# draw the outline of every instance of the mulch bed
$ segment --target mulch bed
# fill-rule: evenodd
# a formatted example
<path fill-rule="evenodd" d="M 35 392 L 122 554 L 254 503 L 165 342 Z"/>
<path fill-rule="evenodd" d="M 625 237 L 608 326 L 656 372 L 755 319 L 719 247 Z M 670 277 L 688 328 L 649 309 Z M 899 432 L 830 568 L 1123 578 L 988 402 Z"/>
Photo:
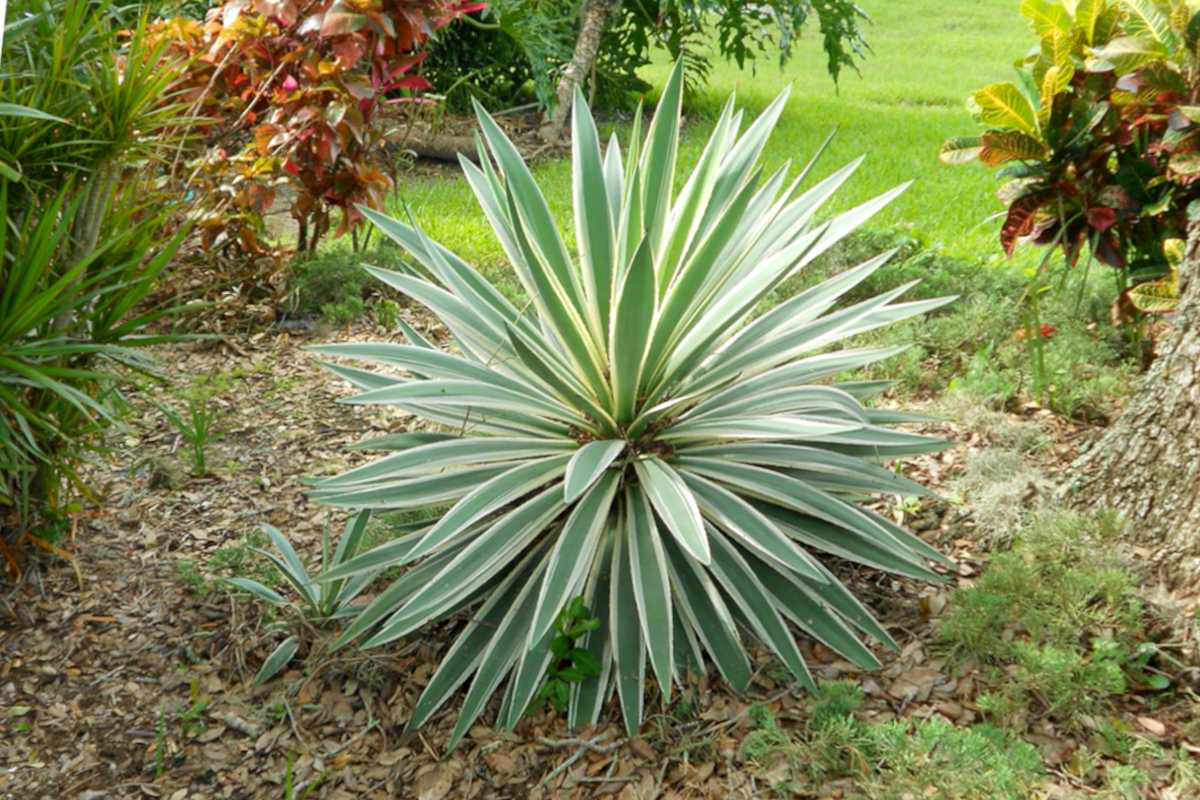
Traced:
<path fill-rule="evenodd" d="M 211 447 L 212 476 L 189 477 L 179 437 L 153 405 L 137 398 L 128 429 L 112 433 L 113 459 L 94 471 L 107 499 L 99 509 L 80 515 L 67 542 L 75 561 L 36 561 L 17 584 L 0 587 L 0 798 L 234 798 L 273 797 L 378 798 L 733 798 L 769 796 L 769 790 L 738 762 L 738 744 L 751 725 L 747 711 L 755 701 L 769 705 L 783 722 L 804 713 L 804 695 L 778 682 L 767 654 L 757 652 L 754 688 L 744 696 L 731 693 L 714 675 L 699 678 L 692 690 L 698 713 L 682 722 L 650 698 L 647 709 L 659 709 L 636 739 L 624 739 L 615 704 L 606 711 L 607 724 L 574 733 L 552 712 L 523 721 L 512 734 L 479 723 L 448 758 L 444 751 L 457 704 L 448 707 L 416 736 L 402 736 L 403 722 L 448 642 L 444 631 L 426 631 L 385 650 L 297 660 L 288 672 L 257 689 L 251 682 L 262 661 L 284 635 L 257 605 L 220 591 L 197 594 L 182 577 L 190 565 L 204 566 L 218 548 L 239 542 L 261 521 L 282 529 L 302 552 L 315 556 L 327 520 L 340 530 L 340 517 L 307 501 L 299 477 L 341 470 L 368 457 L 345 446 L 368 435 L 401 430 L 412 421 L 400 412 L 335 404 L 351 391 L 299 348 L 313 340 L 272 328 L 159 350 L 166 372 L 181 377 L 236 371 L 228 389 L 217 395 L 220 437 Z M 946 590 L 864 571 L 849 577 L 903 646 L 900 654 L 880 653 L 885 669 L 866 675 L 816 643 L 802 647 L 818 677 L 859 680 L 867 693 L 866 718 L 942 716 L 964 725 L 976 719 L 974 677 L 952 671 L 926 647 Z M 966 518 L 950 506 L 936 506 L 905 522 L 957 558 L 959 582 L 970 580 L 982 566 Z M 987 443 L 944 425 L 931 428 L 964 441 L 965 447 L 909 462 L 912 477 L 938 487 L 953 475 L 966 450 Z M 365 327 L 322 339 L 385 338 Z M 428 332 L 430 324 L 404 310 L 411 323 Z M 315 641 L 329 632 L 309 632 L 306 647 Z"/>

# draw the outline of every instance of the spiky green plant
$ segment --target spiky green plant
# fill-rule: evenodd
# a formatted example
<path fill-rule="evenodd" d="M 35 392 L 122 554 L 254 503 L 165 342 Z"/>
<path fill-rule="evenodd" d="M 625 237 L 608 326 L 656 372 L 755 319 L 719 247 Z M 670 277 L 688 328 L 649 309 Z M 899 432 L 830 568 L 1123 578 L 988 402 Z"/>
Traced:
<path fill-rule="evenodd" d="M 642 145 L 637 121 L 624 163 L 615 139 L 603 155 L 592 116 L 579 96 L 573 118 L 574 200 L 578 257 L 573 259 L 528 168 L 494 121 L 480 109 L 480 165 L 461 164 L 532 303 L 518 310 L 466 263 L 410 226 L 363 210 L 422 267 L 407 274 L 370 268 L 371 274 L 429 308 L 453 334 L 456 352 L 443 352 L 406 328 L 409 344 L 337 344 L 314 349 L 406 369 L 408 377 L 329 365 L 363 392 L 346 402 L 393 405 L 431 421 L 435 430 L 388 436 L 370 445 L 393 454 L 317 484 L 316 499 L 356 509 L 450 508 L 435 522 L 361 555 L 325 576 L 332 579 L 386 566 L 409 565 L 350 625 L 339 641 L 378 646 L 469 608 L 461 631 L 413 710 L 409 726 L 422 725 L 473 674 L 450 745 L 466 731 L 507 676 L 498 724 L 513 726 L 536 692 L 549 662 L 554 621 L 566 603 L 580 595 L 602 622 L 584 644 L 602 665 L 601 674 L 574 687 L 568 712 L 572 725 L 595 721 L 615 685 L 630 733 L 641 725 L 645 666 L 648 660 L 664 696 L 708 655 L 733 687 L 746 688 L 752 672 L 741 637 L 755 635 L 805 684 L 812 685 L 792 625 L 866 668 L 879 665 L 855 631 L 892 644 L 886 631 L 810 551 L 819 551 L 903 575 L 931 579 L 936 550 L 854 501 L 871 493 L 922 494 L 923 488 L 879 464 L 882 460 L 940 449 L 945 442 L 887 427 L 914 417 L 863 405 L 880 383 L 821 381 L 903 348 L 831 350 L 833 342 L 939 307 L 946 299 L 897 303 L 908 285 L 861 303 L 837 308 L 837 299 L 887 261 L 887 254 L 803 291 L 765 314 L 755 314 L 762 298 L 890 201 L 901 188 L 821 223 L 818 208 L 855 171 L 858 161 L 797 194 L 810 167 L 788 185 L 786 166 L 764 180 L 756 161 L 787 100 L 782 94 L 739 136 L 742 115 L 727 103 L 693 172 L 677 196 L 673 192 L 683 71 L 676 67 Z"/>

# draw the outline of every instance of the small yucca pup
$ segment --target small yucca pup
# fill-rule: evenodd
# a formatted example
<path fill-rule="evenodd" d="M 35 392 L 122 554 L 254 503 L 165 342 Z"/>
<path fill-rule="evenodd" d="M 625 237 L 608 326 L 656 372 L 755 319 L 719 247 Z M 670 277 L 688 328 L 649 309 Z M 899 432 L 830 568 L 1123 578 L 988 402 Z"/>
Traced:
<path fill-rule="evenodd" d="M 902 575 L 931 579 L 939 553 L 883 517 L 854 504 L 871 493 L 920 494 L 923 488 L 879 464 L 884 460 L 940 449 L 945 442 L 886 427 L 914 418 L 863 404 L 884 386 L 877 382 L 830 383 L 827 379 L 898 352 L 901 348 L 832 350 L 835 342 L 940 306 L 947 300 L 896 303 L 908 285 L 867 301 L 836 307 L 840 297 L 888 260 L 887 253 L 756 315 L 761 299 L 893 199 L 900 188 L 825 222 L 816 221 L 820 205 L 853 173 L 858 161 L 798 193 L 809 168 L 789 183 L 786 166 L 764 180 L 757 161 L 786 100 L 782 94 L 739 136 L 743 115 L 727 103 L 695 168 L 677 196 L 673 191 L 683 78 L 676 66 L 642 145 L 637 121 L 625 160 L 614 137 L 603 154 L 589 109 L 578 95 L 573 112 L 573 179 L 577 256 L 570 253 L 528 168 L 495 122 L 480 108 L 480 166 L 461 160 L 468 180 L 532 302 L 518 309 L 460 258 L 406 224 L 363 209 L 379 228 L 409 252 L 420 267 L 404 274 L 367 267 L 374 276 L 431 310 L 454 336 L 454 352 L 443 352 L 405 326 L 408 344 L 338 344 L 315 349 L 401 368 L 409 377 L 329 366 L 362 390 L 347 403 L 393 405 L 431 421 L 431 431 L 396 435 L 366 445 L 394 453 L 318 484 L 316 499 L 352 509 L 447 509 L 440 517 L 331 571 L 327 580 L 391 566 L 411 565 L 360 613 L 339 641 L 379 646 L 463 611 L 461 631 L 413 710 L 409 726 L 418 727 L 470 679 L 450 745 L 458 741 L 503 684 L 498 726 L 514 726 L 536 695 L 554 655 L 550 648 L 559 611 L 579 595 L 600 625 L 579 642 L 600 674 L 573 685 L 568 706 L 571 725 L 596 721 L 615 686 L 631 734 L 641 726 L 647 660 L 664 697 L 708 656 L 730 685 L 743 690 L 752 676 L 742 639 L 758 637 L 803 684 L 813 684 L 795 640 L 797 628 L 863 667 L 879 666 L 858 633 L 892 644 L 888 634 L 812 553 L 818 551 Z"/>

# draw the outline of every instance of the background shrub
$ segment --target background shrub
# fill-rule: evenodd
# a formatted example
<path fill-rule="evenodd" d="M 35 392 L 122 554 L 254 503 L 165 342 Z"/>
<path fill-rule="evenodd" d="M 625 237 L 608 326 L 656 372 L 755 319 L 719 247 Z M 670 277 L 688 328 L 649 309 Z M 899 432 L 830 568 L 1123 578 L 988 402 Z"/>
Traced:
<path fill-rule="evenodd" d="M 1200 14 L 1187 0 L 1103 0 L 1079 4 L 1042 0 L 1026 0 L 1020 7 L 1040 41 L 1016 64 L 1017 81 L 991 84 L 974 93 L 969 103 L 987 129 L 981 136 L 950 139 L 942 149 L 942 160 L 957 163 L 977 159 L 990 166 L 1003 166 L 997 174 L 1006 181 L 999 194 L 1009 208 L 999 239 L 1009 255 L 1020 240 L 1057 247 L 1073 266 L 1083 253 L 1115 269 L 1125 317 L 1137 303 L 1129 293 L 1135 285 L 1164 279 L 1173 268 L 1164 243 L 1185 238 L 1190 206 L 1200 195 L 1196 177 L 1200 172 L 1200 115 L 1194 107 Z"/>
<path fill-rule="evenodd" d="M 835 79 L 867 51 L 858 25 L 867 17 L 851 0 L 747 3 L 742 0 L 675 0 L 657 5 L 639 0 L 620 0 L 613 9 L 602 38 L 589 90 L 595 108 L 620 109 L 633 107 L 633 98 L 651 88 L 637 73 L 659 50 L 687 65 L 690 89 L 702 87 L 714 56 L 732 61 L 741 67 L 767 54 L 778 55 L 780 67 L 790 58 L 792 45 L 807 24 L 816 24 L 828 57 L 828 70 Z M 491 109 L 500 110 L 531 101 L 546 109 L 554 103 L 557 78 L 572 56 L 579 27 L 579 4 L 555 0 L 500 0 L 477 12 L 472 21 L 445 32 L 431 48 L 426 71 L 436 90 L 447 95 L 454 107 L 466 110 L 468 97 L 475 97 Z"/>
<path fill-rule="evenodd" d="M 19 0 L 9 5 L 1 62 L 6 73 L 0 87 L 0 195 L 2 221 L 0 285 L 0 545 L 15 566 L 21 542 L 29 539 L 54 540 L 77 496 L 94 496 L 77 468 L 80 458 L 98 445 L 94 434 L 117 418 L 123 407 L 119 389 L 133 370 L 152 372 L 152 364 L 134 349 L 168 339 L 147 334 L 148 327 L 176 309 L 142 306 L 179 244 L 180 236 L 164 238 L 160 195 L 145 183 L 143 169 L 177 142 L 187 121 L 170 90 L 180 67 L 147 39 L 144 19 L 108 2 Z"/>

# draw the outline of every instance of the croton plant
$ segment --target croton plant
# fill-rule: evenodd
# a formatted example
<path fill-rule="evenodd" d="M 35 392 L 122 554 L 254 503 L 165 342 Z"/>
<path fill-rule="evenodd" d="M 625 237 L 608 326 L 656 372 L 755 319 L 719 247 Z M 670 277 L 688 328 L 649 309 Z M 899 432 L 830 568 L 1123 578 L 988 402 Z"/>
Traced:
<path fill-rule="evenodd" d="M 961 163 L 977 159 L 988 166 L 1003 165 L 1000 195 L 1009 209 L 999 239 L 1009 255 L 1020 240 L 1060 247 L 1070 265 L 1077 262 L 1086 245 L 1096 260 L 1118 269 L 1128 302 L 1148 310 L 1162 310 L 1163 297 L 1171 292 L 1171 241 L 1184 237 L 1191 203 L 1200 197 L 1200 108 L 1197 47 L 1200 42 L 1200 7 L 1187 0 L 1023 0 L 1021 10 L 1040 40 L 1016 66 L 1016 81 L 992 84 L 976 92 L 969 101 L 987 130 L 979 136 L 950 139 L 940 151 L 943 162 Z"/>
<path fill-rule="evenodd" d="M 168 47 L 189 60 L 182 91 L 211 123 L 203 129 L 207 147 L 188 167 L 190 186 L 199 196 L 212 198 L 203 220 L 209 245 L 235 241 L 247 252 L 260 250 L 261 216 L 273 204 L 278 187 L 288 185 L 292 192 L 290 210 L 300 226 L 300 250 L 313 249 L 330 226 L 334 208 L 341 212 L 338 236 L 362 222 L 358 204 L 379 209 L 392 185 L 381 147 L 390 137 L 383 111 L 388 104 L 412 102 L 414 93 L 430 87 L 414 70 L 426 54 L 422 47 L 433 31 L 461 15 L 482 8 L 485 3 L 444 0 L 228 0 L 209 11 L 204 22 L 182 18 L 159 22 L 155 30 Z"/>

